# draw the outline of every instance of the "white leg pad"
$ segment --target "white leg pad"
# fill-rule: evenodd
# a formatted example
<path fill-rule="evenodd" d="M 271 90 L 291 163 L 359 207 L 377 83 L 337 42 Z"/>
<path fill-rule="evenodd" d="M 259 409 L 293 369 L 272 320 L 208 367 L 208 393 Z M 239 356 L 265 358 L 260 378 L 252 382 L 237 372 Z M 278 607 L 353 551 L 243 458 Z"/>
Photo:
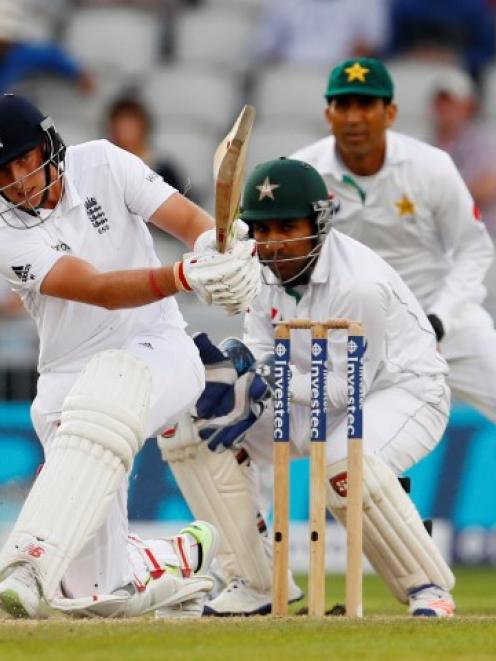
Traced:
<path fill-rule="evenodd" d="M 43 593 L 48 602 L 52 599 L 67 568 L 86 542 L 92 537 L 104 521 L 110 503 L 131 467 L 134 456 L 142 446 L 149 409 L 151 382 L 150 370 L 142 361 L 126 351 L 110 350 L 98 354 L 87 364 L 64 401 L 60 426 L 48 452 L 45 465 L 35 482 L 12 531 L 0 555 L 0 571 L 15 563 L 30 562 L 36 569 Z"/>
<path fill-rule="evenodd" d="M 94 598 L 62 599 L 64 598 L 54 599 L 51 604 L 53 608 L 70 615 L 81 618 L 119 618 L 138 617 L 149 612 L 166 608 L 175 607 L 183 603 L 188 603 L 201 597 L 204 601 L 207 594 L 213 587 L 214 580 L 207 576 L 194 576 L 190 578 L 184 578 L 165 572 L 155 579 L 151 580 L 143 591 L 137 591 L 130 595 L 105 595 Z"/>
<path fill-rule="evenodd" d="M 383 579 L 397 598 L 403 603 L 408 603 L 408 590 L 423 585 L 432 583 L 448 591 L 453 588 L 455 580 L 452 572 L 424 527 L 423 523 L 413 503 L 401 486 L 396 476 L 381 458 L 375 456 L 364 456 L 363 473 L 364 500 L 363 507 L 363 529 L 364 553 L 377 572 Z M 346 460 L 328 466 L 328 506 L 337 520 L 346 526 Z"/>
<path fill-rule="evenodd" d="M 180 419 L 173 437 L 159 437 L 158 442 L 164 460 L 168 461 L 181 491 L 196 518 L 212 522 L 220 532 L 220 544 L 216 558 L 227 582 L 236 577 L 242 577 L 258 590 L 269 590 L 271 586 L 271 563 L 257 524 L 258 511 L 253 486 L 238 463 L 233 452 L 228 450 L 215 454 L 198 438 L 189 415 Z"/>
<path fill-rule="evenodd" d="M 191 558 L 191 547 L 185 535 L 178 535 L 168 538 L 161 538 L 146 542 L 136 535 L 128 535 L 128 556 L 134 575 L 134 581 L 138 588 L 146 585 L 149 580 L 161 576 L 165 571 L 166 567 L 175 567 L 183 578 L 190 578 L 194 573 Z M 154 552 L 152 545 L 156 546 L 161 543 L 161 551 L 160 556 Z"/>

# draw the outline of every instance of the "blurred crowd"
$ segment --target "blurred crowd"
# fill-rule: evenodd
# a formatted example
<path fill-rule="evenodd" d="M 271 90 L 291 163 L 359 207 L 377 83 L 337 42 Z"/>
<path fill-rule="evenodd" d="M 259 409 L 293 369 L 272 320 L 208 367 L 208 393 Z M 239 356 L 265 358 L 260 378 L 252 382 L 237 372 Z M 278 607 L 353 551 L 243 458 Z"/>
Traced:
<path fill-rule="evenodd" d="M 326 134 L 323 93 L 329 69 L 340 59 L 367 54 L 385 59 L 395 80 L 399 110 L 397 129 L 435 144 L 450 153 L 472 193 L 491 234 L 496 241 L 496 0 L 237 0 L 0 0 L 0 91 L 16 91 L 27 95 L 52 117 L 67 144 L 103 137 L 140 156 L 179 190 L 210 211 L 213 207 L 212 153 L 244 102 L 254 103 L 258 114 L 247 167 L 261 160 L 290 152 Z M 4 284 L 0 288 L 0 399 L 15 396 L 9 373 L 14 369 L 33 369 L 36 351 L 31 325 Z M 489 279 L 489 310 L 496 316 L 496 271 Z M 159 248 L 165 259 L 180 249 L 163 238 Z"/>

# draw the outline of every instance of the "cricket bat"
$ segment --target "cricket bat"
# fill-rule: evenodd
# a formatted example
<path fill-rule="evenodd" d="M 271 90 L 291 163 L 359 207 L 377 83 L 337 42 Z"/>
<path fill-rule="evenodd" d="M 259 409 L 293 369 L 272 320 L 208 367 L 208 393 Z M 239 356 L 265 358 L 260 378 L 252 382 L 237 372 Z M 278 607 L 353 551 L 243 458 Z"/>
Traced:
<path fill-rule="evenodd" d="M 244 171 L 247 151 L 251 132 L 255 117 L 255 108 L 250 105 L 245 105 L 234 124 L 232 128 L 216 149 L 213 163 L 215 186 L 215 210 L 217 249 L 222 253 L 229 247 L 234 235 L 234 222 L 238 211 L 244 177 Z"/>

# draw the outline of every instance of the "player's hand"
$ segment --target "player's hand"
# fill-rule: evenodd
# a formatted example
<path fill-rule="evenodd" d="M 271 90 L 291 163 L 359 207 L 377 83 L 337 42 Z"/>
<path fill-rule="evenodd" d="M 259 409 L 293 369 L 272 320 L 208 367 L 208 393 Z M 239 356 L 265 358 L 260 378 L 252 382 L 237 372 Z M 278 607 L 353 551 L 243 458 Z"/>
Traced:
<path fill-rule="evenodd" d="M 270 389 L 267 383 L 256 372 L 250 371 L 238 378 L 234 385 L 230 387 L 222 399 L 217 402 L 217 408 L 220 412 L 228 411 L 224 414 L 206 419 L 196 419 L 194 423 L 199 435 L 202 440 L 206 441 L 210 450 L 217 452 L 230 448 L 237 447 L 243 440 L 246 433 L 255 423 L 263 413 L 266 401 L 270 396 Z"/>
<path fill-rule="evenodd" d="M 225 398 L 226 394 L 232 391 L 232 387 L 238 378 L 254 367 L 255 363 L 255 358 L 247 346 L 240 340 L 236 338 L 226 338 L 217 346 L 212 342 L 206 333 L 202 332 L 195 335 L 193 339 L 205 368 L 206 382 L 205 389 L 196 404 L 194 413 L 196 417 L 206 419 L 226 413 L 232 406 Z M 228 407 L 224 410 L 219 409 L 219 404 L 223 400 Z"/>
<path fill-rule="evenodd" d="M 246 311 L 253 300 L 260 292 L 262 283 L 261 274 L 261 266 L 256 253 L 256 249 L 254 240 L 250 240 L 236 243 L 229 253 L 236 257 L 238 261 L 238 266 L 234 272 L 209 286 L 209 290 L 212 296 L 212 304 L 221 307 L 231 315 Z"/>
<path fill-rule="evenodd" d="M 216 252 L 208 252 L 201 254 L 192 253 L 185 256 L 181 262 L 177 262 L 174 267 L 175 280 L 179 290 L 186 291 L 194 291 L 203 303 L 221 307 L 230 314 L 236 314 L 246 310 L 255 296 L 259 293 L 261 286 L 261 267 L 256 255 L 255 244 L 253 240 L 236 243 L 233 249 L 223 254 Z"/>
<path fill-rule="evenodd" d="M 195 241 L 193 250 L 197 253 L 204 253 L 212 251 L 217 253 L 216 229 L 209 229 L 200 234 Z M 231 249 L 236 241 L 243 240 L 248 238 L 249 230 L 248 225 L 240 219 L 235 220 L 234 233 L 234 244 L 229 246 L 229 250 Z"/>
<path fill-rule="evenodd" d="M 206 371 L 206 386 L 195 407 L 194 426 L 201 439 L 207 442 L 211 451 L 219 451 L 238 445 L 242 440 L 247 430 L 250 429 L 263 412 L 266 400 L 270 397 L 270 389 L 266 381 L 254 371 L 255 361 L 249 349 L 239 340 L 233 338 L 223 341 L 218 347 L 213 344 L 205 333 L 193 337 Z"/>

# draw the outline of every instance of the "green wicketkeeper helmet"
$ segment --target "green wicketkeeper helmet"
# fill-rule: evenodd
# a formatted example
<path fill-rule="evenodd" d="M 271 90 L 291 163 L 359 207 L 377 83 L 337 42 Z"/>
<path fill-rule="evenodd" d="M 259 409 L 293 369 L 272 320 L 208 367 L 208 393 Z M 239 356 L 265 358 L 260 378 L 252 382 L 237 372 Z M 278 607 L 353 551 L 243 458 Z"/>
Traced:
<path fill-rule="evenodd" d="M 298 257 L 281 258 L 275 250 L 273 259 L 267 258 L 261 260 L 265 266 L 269 266 L 283 285 L 297 281 L 305 272 L 310 273 L 318 257 L 330 226 L 330 219 L 338 207 L 332 204 L 323 178 L 311 165 L 299 160 L 282 158 L 263 163 L 257 166 L 249 176 L 246 182 L 240 210 L 240 218 L 249 224 L 258 222 L 307 218 L 313 221 L 314 229 L 310 236 L 287 239 L 286 243 L 309 239 L 313 239 L 313 247 L 307 255 L 307 262 L 298 273 L 284 281 L 276 263 L 298 260 Z M 283 242 L 279 241 L 263 241 L 264 246 L 271 244 L 278 246 Z"/>
<path fill-rule="evenodd" d="M 273 219 L 314 218 L 319 211 L 328 206 L 328 194 L 326 185 L 320 174 L 310 165 L 301 161 L 285 158 L 281 158 L 260 164 L 253 170 L 246 182 L 239 216 L 247 223 Z"/>

